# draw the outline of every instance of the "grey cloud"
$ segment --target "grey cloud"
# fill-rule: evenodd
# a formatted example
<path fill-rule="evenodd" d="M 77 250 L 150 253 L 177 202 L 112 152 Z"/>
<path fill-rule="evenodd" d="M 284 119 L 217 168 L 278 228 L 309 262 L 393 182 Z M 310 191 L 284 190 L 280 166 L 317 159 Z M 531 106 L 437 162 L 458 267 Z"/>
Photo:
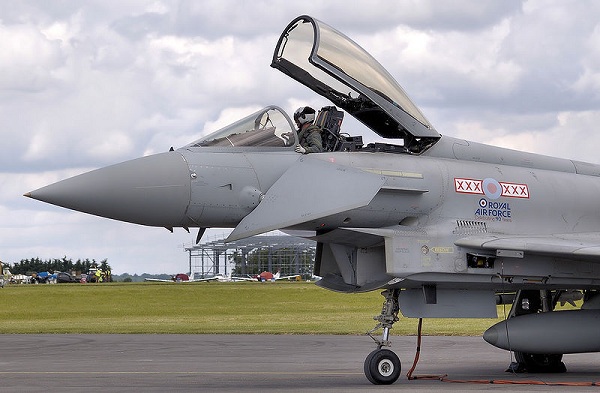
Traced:
<path fill-rule="evenodd" d="M 367 2 L 357 1 L 328 3 L 329 7 L 324 12 L 323 21 L 327 21 L 345 32 L 372 33 L 377 30 L 387 30 L 400 24 L 421 30 L 444 31 L 475 31 L 494 25 L 505 18 L 520 13 L 524 1 L 520 0 L 497 1 L 493 0 L 474 1 L 464 0 L 450 2 L 446 1 L 427 0 L 415 2 L 411 1 L 394 1 L 379 0 Z M 345 12 L 335 12 L 335 10 L 346 8 Z"/>

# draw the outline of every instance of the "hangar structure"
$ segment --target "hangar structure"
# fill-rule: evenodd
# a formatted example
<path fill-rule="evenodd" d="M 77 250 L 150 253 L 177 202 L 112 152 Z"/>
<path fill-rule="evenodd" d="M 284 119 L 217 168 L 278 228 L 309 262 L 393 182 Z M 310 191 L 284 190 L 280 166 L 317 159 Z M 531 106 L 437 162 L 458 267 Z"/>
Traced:
<path fill-rule="evenodd" d="M 189 270 L 194 278 L 203 278 L 221 274 L 226 276 L 231 274 L 244 275 L 258 274 L 263 271 L 275 272 L 279 270 L 282 275 L 301 275 L 304 280 L 312 277 L 316 247 L 315 241 L 293 236 L 274 233 L 255 236 L 226 243 L 223 238 L 191 246 L 185 248 L 189 257 Z M 237 267 L 236 272 L 232 271 Z"/>

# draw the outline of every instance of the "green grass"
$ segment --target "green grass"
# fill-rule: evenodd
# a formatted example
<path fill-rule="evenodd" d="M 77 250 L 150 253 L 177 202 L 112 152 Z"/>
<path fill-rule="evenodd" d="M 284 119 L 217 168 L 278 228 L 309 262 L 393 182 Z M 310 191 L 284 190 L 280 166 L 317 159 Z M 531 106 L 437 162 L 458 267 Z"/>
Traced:
<path fill-rule="evenodd" d="M 362 294 L 341 294 L 322 289 L 311 283 L 277 282 L 273 283 L 193 283 L 186 284 L 136 283 L 35 285 L 10 285 L 0 290 L 0 333 L 141 333 L 164 334 L 170 333 L 189 334 L 207 333 L 324 334 L 363 334 L 375 326 L 374 316 L 380 312 L 383 298 L 378 291 Z M 498 319 L 425 319 L 423 325 L 423 335 L 479 335 Z M 402 318 L 393 326 L 392 335 L 415 335 L 418 319 Z"/>

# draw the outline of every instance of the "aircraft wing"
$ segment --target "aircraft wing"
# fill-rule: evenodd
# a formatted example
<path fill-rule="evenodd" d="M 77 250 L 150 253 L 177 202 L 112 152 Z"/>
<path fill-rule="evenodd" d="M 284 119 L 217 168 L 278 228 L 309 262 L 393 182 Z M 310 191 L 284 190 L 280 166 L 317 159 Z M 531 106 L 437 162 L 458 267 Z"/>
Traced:
<path fill-rule="evenodd" d="M 213 276 L 213 277 L 204 278 L 196 279 L 191 279 L 188 281 L 185 282 L 202 282 L 217 281 L 221 278 L 217 276 Z"/>
<path fill-rule="evenodd" d="M 321 160 L 308 155 L 302 157 L 280 177 L 266 193 L 258 206 L 241 221 L 225 241 L 233 241 L 273 230 L 292 226 L 367 205 L 381 188 L 385 180 L 382 176 L 345 166 Z"/>
<path fill-rule="evenodd" d="M 473 236 L 462 238 L 455 242 L 457 246 L 488 251 L 493 251 L 497 256 L 522 257 L 525 253 L 532 254 L 544 255 L 561 258 L 587 260 L 594 262 L 600 262 L 600 232 L 588 232 L 584 233 L 579 233 L 544 235 L 537 236 L 531 235 L 495 235 Z"/>
<path fill-rule="evenodd" d="M 169 279 L 163 279 L 149 278 L 145 278 L 144 281 L 155 282 L 160 282 L 173 283 L 176 281 Z"/>
<path fill-rule="evenodd" d="M 293 280 L 300 281 L 301 277 L 300 275 L 291 275 L 287 276 L 280 276 L 275 278 L 275 280 Z"/>
<path fill-rule="evenodd" d="M 232 276 L 231 279 L 231 281 L 236 282 L 257 282 L 257 279 L 255 278 L 239 276 Z"/>

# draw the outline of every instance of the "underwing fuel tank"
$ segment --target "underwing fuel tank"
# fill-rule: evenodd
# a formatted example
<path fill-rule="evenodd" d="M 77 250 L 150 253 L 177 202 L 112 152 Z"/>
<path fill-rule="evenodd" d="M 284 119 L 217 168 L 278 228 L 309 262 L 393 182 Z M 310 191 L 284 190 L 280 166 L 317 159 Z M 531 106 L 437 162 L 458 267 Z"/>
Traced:
<path fill-rule="evenodd" d="M 517 316 L 498 323 L 488 329 L 483 336 L 485 341 L 499 348 L 512 351 L 536 354 L 560 354 L 596 352 L 600 351 L 600 335 L 598 331 L 600 324 L 600 310 L 571 310 L 565 311 L 549 312 Z"/>

